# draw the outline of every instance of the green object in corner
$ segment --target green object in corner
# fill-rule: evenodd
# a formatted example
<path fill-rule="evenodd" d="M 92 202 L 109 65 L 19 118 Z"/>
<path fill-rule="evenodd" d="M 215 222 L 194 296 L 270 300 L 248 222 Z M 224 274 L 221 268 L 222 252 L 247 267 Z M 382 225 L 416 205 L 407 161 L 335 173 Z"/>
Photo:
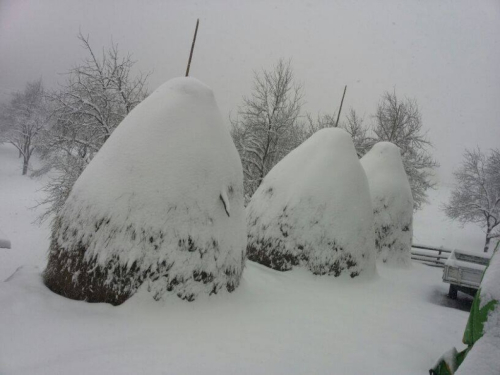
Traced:
<path fill-rule="evenodd" d="M 470 313 L 463 337 L 463 343 L 469 346 L 461 352 L 457 352 L 455 348 L 452 349 L 442 355 L 437 361 L 433 368 L 429 370 L 429 375 L 453 375 L 462 363 L 473 346 L 477 341 L 483 337 L 484 331 L 484 325 L 488 318 L 488 314 L 496 308 L 500 301 L 492 300 L 487 303 L 481 308 L 481 288 L 477 291 L 472 304 Z M 494 251 L 493 257 L 498 256 L 500 241 Z M 489 267 L 487 267 L 484 273 L 486 273 Z"/>
<path fill-rule="evenodd" d="M 457 352 L 455 348 L 452 349 L 441 356 L 434 367 L 428 371 L 430 375 L 453 375 L 465 358 L 470 349 L 470 347 L 461 352 Z"/>
<path fill-rule="evenodd" d="M 481 290 L 479 290 L 474 298 L 469 317 L 465 330 L 463 338 L 463 343 L 470 347 L 483 336 L 483 330 L 484 324 L 488 317 L 489 312 L 493 310 L 498 303 L 498 301 L 494 300 L 489 301 L 486 305 L 480 308 L 480 298 Z"/>

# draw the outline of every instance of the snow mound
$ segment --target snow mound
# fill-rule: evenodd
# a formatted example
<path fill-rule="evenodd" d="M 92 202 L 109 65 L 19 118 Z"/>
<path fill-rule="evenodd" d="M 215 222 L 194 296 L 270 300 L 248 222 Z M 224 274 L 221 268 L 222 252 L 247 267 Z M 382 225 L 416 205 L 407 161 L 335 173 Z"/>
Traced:
<path fill-rule="evenodd" d="M 143 284 L 157 300 L 171 294 L 187 300 L 194 300 L 199 293 L 214 294 L 225 288 L 231 293 L 239 284 L 245 260 L 246 232 L 243 199 L 243 177 L 240 159 L 216 103 L 212 90 L 195 78 L 176 78 L 162 85 L 132 111 L 117 128 L 76 182 L 64 207 L 54 223 L 48 265 L 44 274 L 45 282 L 53 291 L 71 298 L 99 302 L 122 303 Z"/>
<path fill-rule="evenodd" d="M 486 335 L 476 342 L 462 364 L 460 366 L 455 374 L 456 375 L 498 375 L 500 372 L 500 336 L 494 336 Z"/>
<path fill-rule="evenodd" d="M 500 301 L 500 250 L 497 250 L 493 255 L 490 261 L 486 271 L 484 274 L 480 289 L 481 308 L 488 303 L 493 300 Z"/>
<path fill-rule="evenodd" d="M 402 163 L 399 147 L 389 142 L 379 142 L 361 159 L 361 163 L 367 175 L 374 213 L 374 221 L 375 241 L 379 259 L 388 264 L 404 266 L 409 266 L 411 259 L 411 245 L 413 229 L 413 200 L 410 185 Z"/>
<path fill-rule="evenodd" d="M 359 162 L 350 136 L 344 130 L 329 128 L 319 131 L 279 162 L 268 174 L 253 196 L 247 208 L 248 239 L 247 254 L 250 259 L 277 270 L 288 270 L 297 265 L 304 264 L 315 274 L 330 274 L 338 276 L 344 273 L 354 277 L 363 272 L 375 272 L 374 258 L 373 215 L 367 178 Z"/>

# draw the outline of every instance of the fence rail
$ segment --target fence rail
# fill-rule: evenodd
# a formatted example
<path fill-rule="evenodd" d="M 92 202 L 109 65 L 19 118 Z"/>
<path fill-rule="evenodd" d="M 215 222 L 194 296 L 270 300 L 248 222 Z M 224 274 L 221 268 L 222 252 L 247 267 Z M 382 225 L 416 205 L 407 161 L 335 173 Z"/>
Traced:
<path fill-rule="evenodd" d="M 452 250 L 430 246 L 417 244 L 413 244 L 411 252 L 411 259 L 418 261 L 430 266 L 439 267 L 443 268 L 446 260 L 447 260 Z"/>

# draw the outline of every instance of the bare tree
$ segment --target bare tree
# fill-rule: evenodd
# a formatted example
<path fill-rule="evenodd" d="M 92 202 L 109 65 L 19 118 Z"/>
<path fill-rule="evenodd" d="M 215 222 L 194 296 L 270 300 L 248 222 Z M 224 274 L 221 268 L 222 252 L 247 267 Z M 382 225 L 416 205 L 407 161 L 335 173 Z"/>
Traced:
<path fill-rule="evenodd" d="M 373 128 L 375 135 L 373 143 L 381 141 L 388 141 L 395 144 L 400 148 L 404 166 L 409 179 L 414 201 L 414 207 L 417 211 L 426 201 L 426 190 L 436 185 L 431 181 L 432 173 L 432 169 L 439 165 L 430 154 L 428 150 L 432 145 L 427 137 L 427 133 L 423 131 L 421 115 L 419 108 L 416 101 L 411 99 L 399 100 L 395 93 L 387 92 L 383 94 L 382 99 L 378 105 L 377 111 L 374 117 L 375 121 Z"/>
<path fill-rule="evenodd" d="M 369 150 L 373 143 L 370 138 L 368 134 L 368 128 L 363 124 L 364 118 L 359 116 L 353 108 L 351 108 L 348 115 L 346 117 L 346 121 L 341 123 L 340 127 L 347 131 L 351 136 L 359 159 L 366 154 Z"/>
<path fill-rule="evenodd" d="M 89 38 L 79 33 L 78 38 L 89 56 L 68 72 L 66 83 L 57 91 L 50 93 L 49 98 L 54 108 L 52 114 L 54 124 L 44 136 L 42 156 L 47 165 L 38 172 L 39 175 L 53 169 L 59 173 L 44 187 L 48 194 L 46 200 L 41 204 L 49 204 L 49 210 L 41 217 L 44 218 L 52 212 L 57 212 L 67 197 L 76 179 L 127 114 L 147 96 L 146 82 L 149 75 L 140 74 L 133 78 L 131 72 L 135 63 L 129 54 L 123 57 L 119 53 L 118 46 L 114 44 L 98 58 L 89 42 Z"/>
<path fill-rule="evenodd" d="M 302 103 L 302 86 L 294 82 L 294 76 L 290 61 L 280 59 L 271 71 L 263 70 L 254 74 L 254 81 L 253 90 L 250 97 L 243 97 L 243 104 L 239 109 L 236 119 L 231 119 L 232 125 L 232 135 L 241 158 L 243 166 L 245 182 L 245 194 L 247 198 L 251 197 L 271 168 L 289 152 L 301 143 L 303 131 L 297 121 L 299 116 Z"/>
<path fill-rule="evenodd" d="M 302 125 L 304 130 L 304 137 L 303 135 L 304 140 L 308 138 L 319 130 L 330 127 L 336 127 L 336 117 L 335 113 L 331 114 L 317 114 L 316 119 L 308 112 L 305 117 L 306 122 Z"/>
<path fill-rule="evenodd" d="M 491 238 L 500 238 L 500 152 L 498 149 L 492 150 L 489 156 L 485 154 L 478 148 L 474 151 L 465 150 L 463 163 L 459 169 L 454 174 L 456 181 L 456 186 L 452 192 L 450 200 L 448 204 L 444 205 L 444 210 L 447 216 L 462 223 L 477 223 L 485 228 L 486 236 L 484 252 L 488 252 Z"/>
<path fill-rule="evenodd" d="M 23 158 L 23 162 L 22 175 L 27 174 L 31 157 L 39 145 L 39 140 L 42 130 L 47 126 L 48 120 L 48 110 L 42 80 L 27 83 L 23 92 L 14 93 L 9 103 L 2 108 L 2 126 L 0 130 L 0 141 L 9 143 L 15 146 L 19 152 L 19 156 Z"/>
<path fill-rule="evenodd" d="M 351 135 L 358 157 L 361 158 L 369 149 L 374 144 L 368 133 L 368 128 L 363 124 L 364 118 L 360 117 L 352 107 L 346 117 L 346 121 L 339 122 L 339 127 L 343 129 Z M 303 139 L 306 139 L 319 130 L 324 128 L 337 126 L 336 114 L 318 114 L 315 120 L 309 112 L 306 116 L 306 122 L 303 126 L 304 130 L 304 134 Z"/>

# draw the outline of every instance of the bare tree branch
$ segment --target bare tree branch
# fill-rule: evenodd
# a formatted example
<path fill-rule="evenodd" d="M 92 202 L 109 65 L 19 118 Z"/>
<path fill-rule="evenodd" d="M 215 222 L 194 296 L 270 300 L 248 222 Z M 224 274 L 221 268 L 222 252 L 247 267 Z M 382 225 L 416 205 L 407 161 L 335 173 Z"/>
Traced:
<path fill-rule="evenodd" d="M 477 223 L 485 228 L 486 236 L 484 251 L 488 251 L 491 239 L 500 236 L 500 167 L 500 153 L 498 149 L 491 150 L 490 155 L 486 155 L 478 148 L 474 150 L 465 150 L 463 162 L 461 166 L 454 174 L 456 180 L 456 184 L 451 196 L 449 203 L 443 206 L 444 211 L 447 216 L 462 223 Z"/>
<path fill-rule="evenodd" d="M 290 61 L 280 59 L 271 71 L 264 70 L 254 73 L 253 89 L 250 97 L 243 97 L 243 104 L 239 109 L 236 119 L 231 119 L 232 127 L 232 135 L 241 157 L 245 174 L 245 194 L 247 199 L 252 196 L 269 170 L 290 151 L 301 143 L 303 132 L 298 122 L 303 97 L 301 85 L 295 83 Z"/>
<path fill-rule="evenodd" d="M 399 100 L 395 92 L 387 92 L 383 94 L 374 117 L 375 123 L 372 129 L 375 135 L 371 142 L 373 144 L 379 141 L 388 141 L 393 143 L 400 148 L 404 166 L 407 173 L 412 191 L 415 209 L 420 209 L 426 201 L 426 190 L 435 186 L 432 180 L 432 169 L 440 165 L 433 159 L 428 150 L 432 145 L 423 129 L 421 114 L 416 100 L 412 99 Z"/>
<path fill-rule="evenodd" d="M 140 73 L 133 78 L 131 72 L 135 63 L 129 54 L 121 57 L 117 44 L 113 44 L 98 57 L 90 45 L 89 37 L 79 32 L 78 39 L 89 56 L 67 73 L 67 80 L 58 90 L 50 93 L 47 97 L 53 107 L 51 114 L 53 124 L 43 137 L 42 157 L 47 165 L 40 170 L 38 175 L 51 169 L 56 170 L 59 174 L 46 185 L 45 189 L 48 193 L 48 198 L 41 204 L 48 204 L 49 209 L 42 217 L 42 219 L 59 210 L 67 197 L 76 179 L 127 114 L 147 96 L 146 82 L 149 75 Z"/>

